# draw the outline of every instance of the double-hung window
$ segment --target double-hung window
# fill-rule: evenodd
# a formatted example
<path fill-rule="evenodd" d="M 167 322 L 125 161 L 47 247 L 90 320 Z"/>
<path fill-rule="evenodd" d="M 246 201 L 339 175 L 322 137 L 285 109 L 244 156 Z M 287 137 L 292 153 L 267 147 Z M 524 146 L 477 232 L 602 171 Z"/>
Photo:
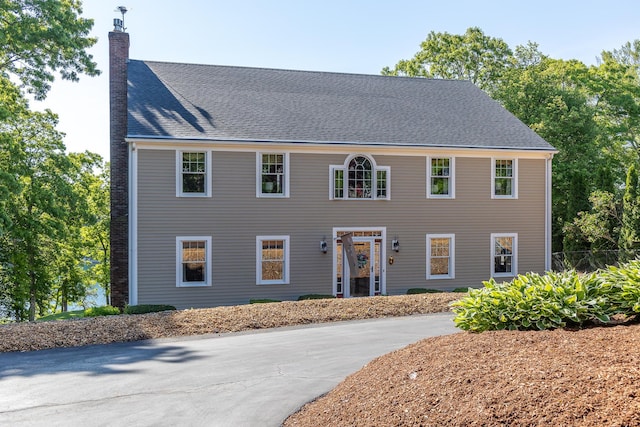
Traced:
<path fill-rule="evenodd" d="M 176 197 L 209 197 L 211 194 L 210 184 L 211 168 L 211 151 L 176 151 Z"/>
<path fill-rule="evenodd" d="M 176 286 L 180 287 L 201 286 L 211 286 L 211 236 L 178 236 L 176 239 Z"/>
<path fill-rule="evenodd" d="M 432 279 L 450 279 L 455 277 L 454 272 L 455 268 L 455 236 L 452 234 L 427 234 L 426 238 L 427 250 L 427 272 L 426 276 L 427 280 Z"/>
<path fill-rule="evenodd" d="M 256 239 L 256 258 L 257 262 L 256 269 L 257 285 L 280 284 L 289 284 L 289 236 L 258 236 Z"/>
<path fill-rule="evenodd" d="M 377 166 L 372 158 L 363 155 L 349 156 L 343 165 L 334 165 L 330 166 L 330 199 L 381 199 L 386 200 L 390 199 L 390 167 Z"/>
<path fill-rule="evenodd" d="M 454 167 L 455 163 L 453 157 L 431 157 L 427 159 L 427 174 L 428 178 L 427 187 L 427 198 L 455 198 L 454 188 Z"/>
<path fill-rule="evenodd" d="M 289 197 L 289 153 L 257 153 L 257 186 L 256 191 L 257 197 Z"/>
<path fill-rule="evenodd" d="M 503 234 L 495 233 L 491 235 L 491 252 L 492 256 L 491 263 L 491 273 L 492 277 L 508 276 L 509 277 L 517 275 L 517 234 L 513 233 Z"/>
<path fill-rule="evenodd" d="M 517 159 L 494 159 L 492 161 L 492 183 L 491 187 L 492 193 L 492 198 L 517 198 Z"/>

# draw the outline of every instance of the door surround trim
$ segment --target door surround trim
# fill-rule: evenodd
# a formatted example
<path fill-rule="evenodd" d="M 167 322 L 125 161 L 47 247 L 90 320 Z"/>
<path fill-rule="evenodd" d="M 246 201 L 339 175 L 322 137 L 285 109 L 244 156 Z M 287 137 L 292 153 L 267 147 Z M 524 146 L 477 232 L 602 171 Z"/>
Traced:
<path fill-rule="evenodd" d="M 374 239 L 379 237 L 382 241 L 380 251 L 380 266 L 381 270 L 380 275 L 380 294 L 386 294 L 386 227 L 333 227 L 332 232 L 332 252 L 333 256 L 332 265 L 332 293 L 334 296 L 338 296 L 337 290 L 338 252 L 337 246 L 338 236 L 350 232 L 379 232 L 381 236 L 372 236 Z M 344 289 L 345 283 L 343 283 L 343 296 L 344 294 Z"/>

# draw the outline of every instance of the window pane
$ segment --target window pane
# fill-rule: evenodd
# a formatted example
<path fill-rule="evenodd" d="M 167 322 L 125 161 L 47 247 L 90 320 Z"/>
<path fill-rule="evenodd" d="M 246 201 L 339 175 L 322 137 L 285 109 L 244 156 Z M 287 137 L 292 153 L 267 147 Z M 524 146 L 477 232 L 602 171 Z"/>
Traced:
<path fill-rule="evenodd" d="M 360 156 L 350 160 L 348 174 L 349 198 L 372 198 L 371 190 L 372 186 L 372 169 L 371 162 L 365 157 Z"/>
<path fill-rule="evenodd" d="M 387 177 L 386 170 L 378 170 L 377 173 L 377 197 L 384 198 L 388 197 L 387 196 Z"/>
<path fill-rule="evenodd" d="M 266 240 L 262 242 L 262 280 L 284 280 L 284 241 L 280 240 Z"/>
<path fill-rule="evenodd" d="M 206 160 L 205 153 L 199 152 L 194 153 L 190 152 L 184 152 L 182 155 L 182 193 L 205 193 Z"/>
<path fill-rule="evenodd" d="M 344 198 L 344 171 L 341 169 L 334 169 L 334 198 L 339 199 Z"/>
<path fill-rule="evenodd" d="M 450 159 L 446 158 L 440 159 L 432 159 L 431 166 L 431 175 L 434 177 L 438 176 L 442 176 L 449 177 L 449 165 Z"/>
<path fill-rule="evenodd" d="M 284 154 L 262 154 L 262 166 L 261 177 L 262 193 L 284 194 Z"/>
<path fill-rule="evenodd" d="M 183 186 L 182 191 L 185 193 L 205 193 L 205 174 L 199 174 L 183 173 Z"/>
<path fill-rule="evenodd" d="M 430 191 L 432 195 L 449 195 L 450 159 L 448 158 L 432 158 L 431 162 Z"/>
<path fill-rule="evenodd" d="M 512 272 L 513 250 L 513 237 L 497 237 L 495 240 L 494 269 L 494 273 L 508 273 Z"/>
<path fill-rule="evenodd" d="M 510 178 L 497 178 L 495 182 L 495 194 L 498 195 L 512 195 L 512 179 Z"/>
<path fill-rule="evenodd" d="M 495 165 L 495 195 L 500 196 L 509 196 L 513 195 L 513 160 L 496 160 Z"/>
<path fill-rule="evenodd" d="M 430 275 L 449 275 L 450 255 L 450 238 L 431 238 L 431 244 Z"/>
<path fill-rule="evenodd" d="M 206 253 L 205 241 L 186 241 L 182 243 L 182 252 L 183 276 L 182 280 L 185 282 L 204 282 L 206 279 L 205 275 Z"/>
<path fill-rule="evenodd" d="M 431 194 L 436 195 L 449 195 L 449 179 L 447 178 L 431 177 Z"/>

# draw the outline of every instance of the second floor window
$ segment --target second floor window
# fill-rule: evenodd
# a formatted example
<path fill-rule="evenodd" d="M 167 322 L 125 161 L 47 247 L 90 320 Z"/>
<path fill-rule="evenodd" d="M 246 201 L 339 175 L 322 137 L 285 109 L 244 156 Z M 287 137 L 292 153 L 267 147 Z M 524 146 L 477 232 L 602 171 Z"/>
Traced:
<path fill-rule="evenodd" d="M 390 199 L 389 184 L 390 167 L 385 167 L 377 166 L 371 158 L 361 155 L 348 158 L 344 165 L 338 166 L 331 166 L 332 185 L 332 189 L 330 193 L 330 198 L 335 199 Z"/>
<path fill-rule="evenodd" d="M 210 187 L 209 183 L 210 169 L 210 153 L 207 151 L 196 152 L 186 151 L 178 151 L 176 161 L 177 165 L 176 192 L 177 196 L 182 197 L 206 197 L 210 195 Z"/>
<path fill-rule="evenodd" d="M 438 158 L 434 157 L 428 159 L 428 168 L 427 197 L 434 198 L 454 198 L 454 159 L 446 157 L 444 158 Z"/>
<path fill-rule="evenodd" d="M 258 153 L 258 184 L 257 193 L 258 197 L 289 197 L 288 184 L 288 161 L 289 157 L 287 153 Z"/>
<path fill-rule="evenodd" d="M 513 159 L 493 159 L 493 166 L 492 197 L 495 198 L 517 198 L 517 161 Z"/>

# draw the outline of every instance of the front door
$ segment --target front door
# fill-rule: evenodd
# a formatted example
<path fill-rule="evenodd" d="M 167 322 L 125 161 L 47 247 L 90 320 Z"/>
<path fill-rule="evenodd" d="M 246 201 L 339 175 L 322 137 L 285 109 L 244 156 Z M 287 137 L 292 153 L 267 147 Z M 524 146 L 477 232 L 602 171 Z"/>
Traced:
<path fill-rule="evenodd" d="M 379 237 L 359 236 L 352 237 L 355 259 L 355 269 L 353 272 L 349 263 L 342 240 L 338 239 L 337 248 L 337 267 L 336 271 L 337 275 L 336 280 L 337 284 L 336 293 L 337 297 L 353 297 L 381 295 L 382 268 L 381 264 L 382 238 Z"/>

